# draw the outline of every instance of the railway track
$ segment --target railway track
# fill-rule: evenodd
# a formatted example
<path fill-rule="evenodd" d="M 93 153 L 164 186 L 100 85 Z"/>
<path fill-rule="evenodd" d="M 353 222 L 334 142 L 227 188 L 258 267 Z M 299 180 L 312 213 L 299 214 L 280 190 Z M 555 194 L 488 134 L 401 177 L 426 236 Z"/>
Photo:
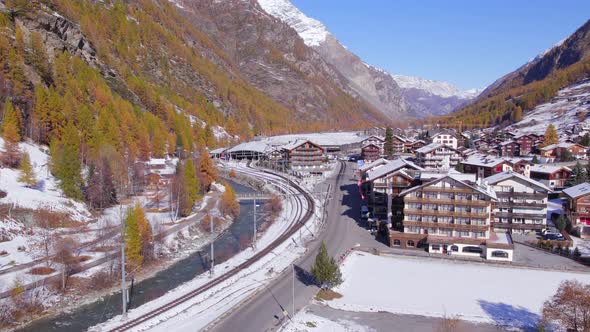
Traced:
<path fill-rule="evenodd" d="M 132 319 L 117 327 L 109 331 L 126 331 L 150 320 L 166 312 L 179 305 L 188 301 L 202 293 L 218 285 L 252 265 L 292 236 L 314 215 L 315 204 L 313 198 L 302 188 L 290 179 L 284 176 L 280 175 L 264 170 L 259 170 L 262 172 L 282 179 L 286 183 L 288 183 L 290 188 L 285 188 L 293 193 L 292 197 L 296 203 L 297 215 L 301 218 L 296 218 L 290 227 L 280 236 L 267 246 L 239 265 L 208 283 L 185 294 L 165 304 L 138 317 Z M 304 202 L 308 204 L 306 209 Z"/>

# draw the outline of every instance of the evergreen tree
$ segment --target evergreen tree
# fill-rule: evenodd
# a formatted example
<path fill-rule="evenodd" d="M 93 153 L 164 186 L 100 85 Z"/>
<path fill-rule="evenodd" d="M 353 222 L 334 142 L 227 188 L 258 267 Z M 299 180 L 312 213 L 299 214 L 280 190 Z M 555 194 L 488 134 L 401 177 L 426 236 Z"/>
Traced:
<path fill-rule="evenodd" d="M 142 238 L 138 221 L 137 215 L 137 211 L 134 207 L 127 210 L 127 215 L 125 221 L 125 248 L 127 260 L 132 270 L 133 269 L 138 268 L 143 264 L 142 247 Z"/>
<path fill-rule="evenodd" d="M 91 164 L 89 168 L 87 194 L 87 199 L 90 205 L 95 208 L 102 209 L 106 208 L 116 203 L 117 201 L 116 189 L 114 184 L 113 175 L 109 161 L 103 157 L 98 162 Z"/>
<path fill-rule="evenodd" d="M 80 144 L 79 141 L 78 131 L 70 121 L 64 130 L 64 134 L 59 144 L 58 152 L 57 156 L 52 155 L 52 159 L 57 157 L 57 160 L 53 162 L 54 167 L 53 172 L 60 182 L 60 186 L 66 196 L 76 199 L 82 199 L 82 194 L 81 189 L 83 182 L 81 174 L 81 163 L 79 149 Z"/>
<path fill-rule="evenodd" d="M 35 186 L 37 182 L 34 171 L 31 164 L 29 154 L 25 152 L 22 156 L 19 167 L 21 173 L 17 181 L 24 183 L 27 187 L 31 187 Z"/>
<path fill-rule="evenodd" d="M 184 169 L 184 180 L 186 187 L 188 204 L 191 208 L 198 197 L 198 194 L 200 190 L 200 184 L 198 179 L 196 173 L 195 167 L 192 159 L 188 158 L 185 162 Z"/>
<path fill-rule="evenodd" d="M 581 145 L 588 147 L 590 146 L 590 134 L 587 132 L 582 138 L 580 142 Z"/>
<path fill-rule="evenodd" d="M 207 151 L 203 149 L 201 152 L 201 156 L 199 166 L 200 177 L 201 177 L 202 188 L 204 192 L 208 192 L 212 183 L 217 180 L 218 176 L 217 171 Z"/>
<path fill-rule="evenodd" d="M 560 232 L 566 229 L 568 222 L 567 218 L 564 214 L 560 214 L 556 220 L 554 222 L 555 226 Z"/>
<path fill-rule="evenodd" d="M 534 164 L 538 164 L 540 163 L 539 159 L 537 155 L 534 155 L 532 161 L 530 161 Z"/>
<path fill-rule="evenodd" d="M 384 149 L 384 153 L 386 156 L 386 158 L 390 159 L 392 158 L 394 154 L 393 137 L 393 131 L 389 126 L 386 130 L 385 135 Z"/>
<path fill-rule="evenodd" d="M 543 147 L 558 143 L 559 141 L 559 137 L 555 127 L 553 124 L 549 124 L 549 125 L 546 130 L 544 136 L 544 141 L 542 145 L 541 146 Z"/>
<path fill-rule="evenodd" d="M 2 125 L 2 136 L 4 140 L 4 152 L 2 160 L 5 165 L 9 167 L 14 167 L 18 166 L 20 155 L 20 149 L 18 145 L 20 138 L 18 123 L 18 117 L 14 108 L 11 102 L 7 101 L 5 106 L 4 119 Z"/>
<path fill-rule="evenodd" d="M 340 270 L 338 266 L 333 257 L 329 257 L 325 243 L 322 241 L 318 254 L 316 257 L 315 262 L 312 268 L 311 272 L 314 277 L 317 284 L 322 288 L 331 288 L 336 286 L 342 283 L 342 279 Z"/>
<path fill-rule="evenodd" d="M 566 186 L 570 187 L 587 181 L 588 179 L 585 167 L 583 167 L 579 161 L 578 161 L 572 169 L 572 172 L 570 176 L 566 182 Z"/>

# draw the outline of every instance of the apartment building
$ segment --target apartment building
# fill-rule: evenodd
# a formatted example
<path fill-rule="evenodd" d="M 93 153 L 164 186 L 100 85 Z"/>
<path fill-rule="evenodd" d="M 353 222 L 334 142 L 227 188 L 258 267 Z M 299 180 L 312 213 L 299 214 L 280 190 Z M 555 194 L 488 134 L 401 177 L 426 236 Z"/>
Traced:
<path fill-rule="evenodd" d="M 307 170 L 320 169 L 324 162 L 325 156 L 324 149 L 319 145 L 307 140 L 298 140 L 281 147 L 286 155 L 289 167 L 294 170 Z"/>
<path fill-rule="evenodd" d="M 361 159 L 362 159 L 366 162 L 371 162 L 376 160 L 380 158 L 382 153 L 382 149 L 378 146 L 374 144 L 367 144 L 361 148 Z"/>
<path fill-rule="evenodd" d="M 404 200 L 405 205 L 403 211 L 403 232 L 390 232 L 390 242 L 392 246 L 408 248 L 426 247 L 432 253 L 459 255 L 480 257 L 493 260 L 502 260 L 511 261 L 513 254 L 513 245 L 510 235 L 506 233 L 496 233 L 491 230 L 492 212 L 492 205 L 497 199 L 493 190 L 489 187 L 476 182 L 475 174 L 449 173 L 439 178 L 406 190 L 399 194 Z"/>
<path fill-rule="evenodd" d="M 486 183 L 495 191 L 497 198 L 497 202 L 493 209 L 493 214 L 492 227 L 497 232 L 524 233 L 539 230 L 546 228 L 547 206 L 548 195 L 551 190 L 545 185 L 516 172 L 509 171 L 493 175 L 484 179 L 484 183 Z"/>
<path fill-rule="evenodd" d="M 437 143 L 432 143 L 416 150 L 416 159 L 418 165 L 424 168 L 441 168 L 445 169 L 454 168 L 462 160 L 462 156 L 461 152 L 451 146 L 444 145 Z"/>
<path fill-rule="evenodd" d="M 457 149 L 458 147 L 458 138 L 454 135 L 450 133 L 446 132 L 441 132 L 432 136 L 432 142 L 437 144 L 449 146 L 453 148 L 453 149 Z"/>

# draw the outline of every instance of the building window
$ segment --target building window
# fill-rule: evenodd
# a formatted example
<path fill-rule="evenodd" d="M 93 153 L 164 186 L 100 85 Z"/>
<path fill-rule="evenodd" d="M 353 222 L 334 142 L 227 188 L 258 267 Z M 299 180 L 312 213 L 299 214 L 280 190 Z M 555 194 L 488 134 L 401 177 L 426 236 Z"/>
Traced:
<path fill-rule="evenodd" d="M 497 250 L 492 252 L 492 257 L 503 258 L 508 258 L 509 256 L 509 254 L 507 252 L 499 250 Z"/>
<path fill-rule="evenodd" d="M 458 246 L 454 245 L 453 244 L 450 248 L 450 250 L 454 252 L 458 252 L 459 250 Z"/>
<path fill-rule="evenodd" d="M 407 243 L 407 247 L 415 247 L 415 242 L 412 240 L 408 240 Z"/>
<path fill-rule="evenodd" d="M 467 253 L 477 253 L 481 254 L 483 252 L 481 248 L 476 246 L 465 246 L 464 248 L 463 246 L 462 252 Z"/>
<path fill-rule="evenodd" d="M 434 245 L 431 245 L 432 250 L 435 251 L 440 251 L 440 245 L 436 244 L 432 244 Z"/>
<path fill-rule="evenodd" d="M 401 241 L 398 239 L 394 239 L 393 242 L 393 246 L 399 246 L 401 245 Z"/>

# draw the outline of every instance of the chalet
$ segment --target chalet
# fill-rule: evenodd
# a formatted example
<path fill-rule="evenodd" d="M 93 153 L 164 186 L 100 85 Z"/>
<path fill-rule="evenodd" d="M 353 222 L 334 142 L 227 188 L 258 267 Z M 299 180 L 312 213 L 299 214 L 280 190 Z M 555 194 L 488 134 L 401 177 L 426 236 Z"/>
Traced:
<path fill-rule="evenodd" d="M 458 139 L 454 134 L 447 132 L 441 132 L 432 136 L 432 142 L 435 143 L 452 147 L 453 149 L 457 149 L 458 145 Z"/>
<path fill-rule="evenodd" d="M 511 162 L 503 158 L 498 158 L 493 156 L 481 154 L 473 154 L 461 162 L 463 165 L 463 172 L 471 174 L 476 174 L 478 179 L 488 177 L 494 174 L 506 171 L 513 169 L 512 168 Z"/>
<path fill-rule="evenodd" d="M 499 144 L 500 151 L 500 155 L 503 157 L 515 157 L 520 156 L 520 146 L 517 142 L 513 141 L 506 141 Z"/>
<path fill-rule="evenodd" d="M 567 180 L 571 174 L 571 169 L 567 167 L 563 166 L 557 166 L 541 164 L 537 164 L 530 167 L 530 177 L 535 180 L 542 183 L 548 187 L 553 190 L 558 189 L 564 188 Z"/>
<path fill-rule="evenodd" d="M 583 183 L 563 190 L 563 193 L 566 197 L 568 201 L 566 207 L 566 214 L 574 226 L 580 227 L 580 235 L 585 238 L 590 238 L 588 228 L 590 228 L 590 183 Z"/>
<path fill-rule="evenodd" d="M 434 253 L 481 257 L 489 259 L 511 261 L 513 254 L 513 243 L 508 233 L 494 233 L 491 229 L 491 219 L 492 205 L 496 200 L 496 194 L 487 186 L 478 184 L 474 174 L 454 174 L 450 173 L 435 180 L 406 190 L 399 194 L 404 199 L 403 220 L 403 232 L 390 231 L 390 246 L 409 248 L 425 247 L 429 252 Z"/>
<path fill-rule="evenodd" d="M 364 165 L 359 168 L 360 173 L 363 178 L 366 177 L 366 173 L 371 170 L 377 167 L 379 167 L 388 163 L 389 163 L 388 159 L 380 158 L 376 160 L 369 163 L 365 163 Z"/>
<path fill-rule="evenodd" d="M 369 162 L 374 161 L 380 158 L 382 153 L 382 149 L 377 145 L 372 143 L 366 145 L 361 148 L 361 157 L 364 161 Z"/>
<path fill-rule="evenodd" d="M 307 140 L 297 140 L 282 147 L 286 155 L 288 167 L 293 170 L 302 171 L 308 171 L 313 172 L 321 169 L 324 163 L 325 155 L 325 149 L 319 145 Z"/>
<path fill-rule="evenodd" d="M 361 147 L 371 144 L 375 145 L 380 148 L 380 154 L 383 154 L 384 139 L 378 136 L 373 135 L 364 139 L 359 143 L 361 143 Z"/>
<path fill-rule="evenodd" d="M 497 198 L 497 203 L 493 209 L 493 214 L 492 227 L 497 231 L 503 231 L 513 233 L 522 233 L 540 230 L 546 227 L 547 207 L 548 194 L 551 190 L 543 184 L 518 173 L 510 171 L 493 175 L 484 179 L 484 183 L 486 183 L 495 191 Z"/>
<path fill-rule="evenodd" d="M 393 135 L 392 142 L 394 154 L 399 155 L 405 152 L 405 145 L 407 141 L 406 139 L 398 135 Z"/>
<path fill-rule="evenodd" d="M 565 153 L 569 153 L 572 158 L 579 159 L 587 159 L 587 151 L 586 147 L 576 143 L 568 142 L 563 142 L 561 143 L 555 144 L 544 147 L 540 149 L 541 155 L 546 158 L 555 158 L 562 159 Z"/>
<path fill-rule="evenodd" d="M 462 159 L 461 153 L 456 148 L 436 143 L 432 143 L 416 150 L 416 156 L 417 164 L 425 168 L 446 168 L 444 169 L 454 168 Z"/>
<path fill-rule="evenodd" d="M 421 140 L 409 141 L 409 140 L 404 144 L 404 148 L 405 152 L 413 154 L 418 149 L 422 148 L 422 147 L 427 145 L 427 143 L 425 141 Z"/>
<path fill-rule="evenodd" d="M 520 155 L 526 155 L 530 154 L 533 150 L 538 141 L 537 135 L 533 134 L 529 134 L 525 135 L 521 135 L 514 137 L 514 142 L 516 142 L 519 146 L 519 151 Z"/>

